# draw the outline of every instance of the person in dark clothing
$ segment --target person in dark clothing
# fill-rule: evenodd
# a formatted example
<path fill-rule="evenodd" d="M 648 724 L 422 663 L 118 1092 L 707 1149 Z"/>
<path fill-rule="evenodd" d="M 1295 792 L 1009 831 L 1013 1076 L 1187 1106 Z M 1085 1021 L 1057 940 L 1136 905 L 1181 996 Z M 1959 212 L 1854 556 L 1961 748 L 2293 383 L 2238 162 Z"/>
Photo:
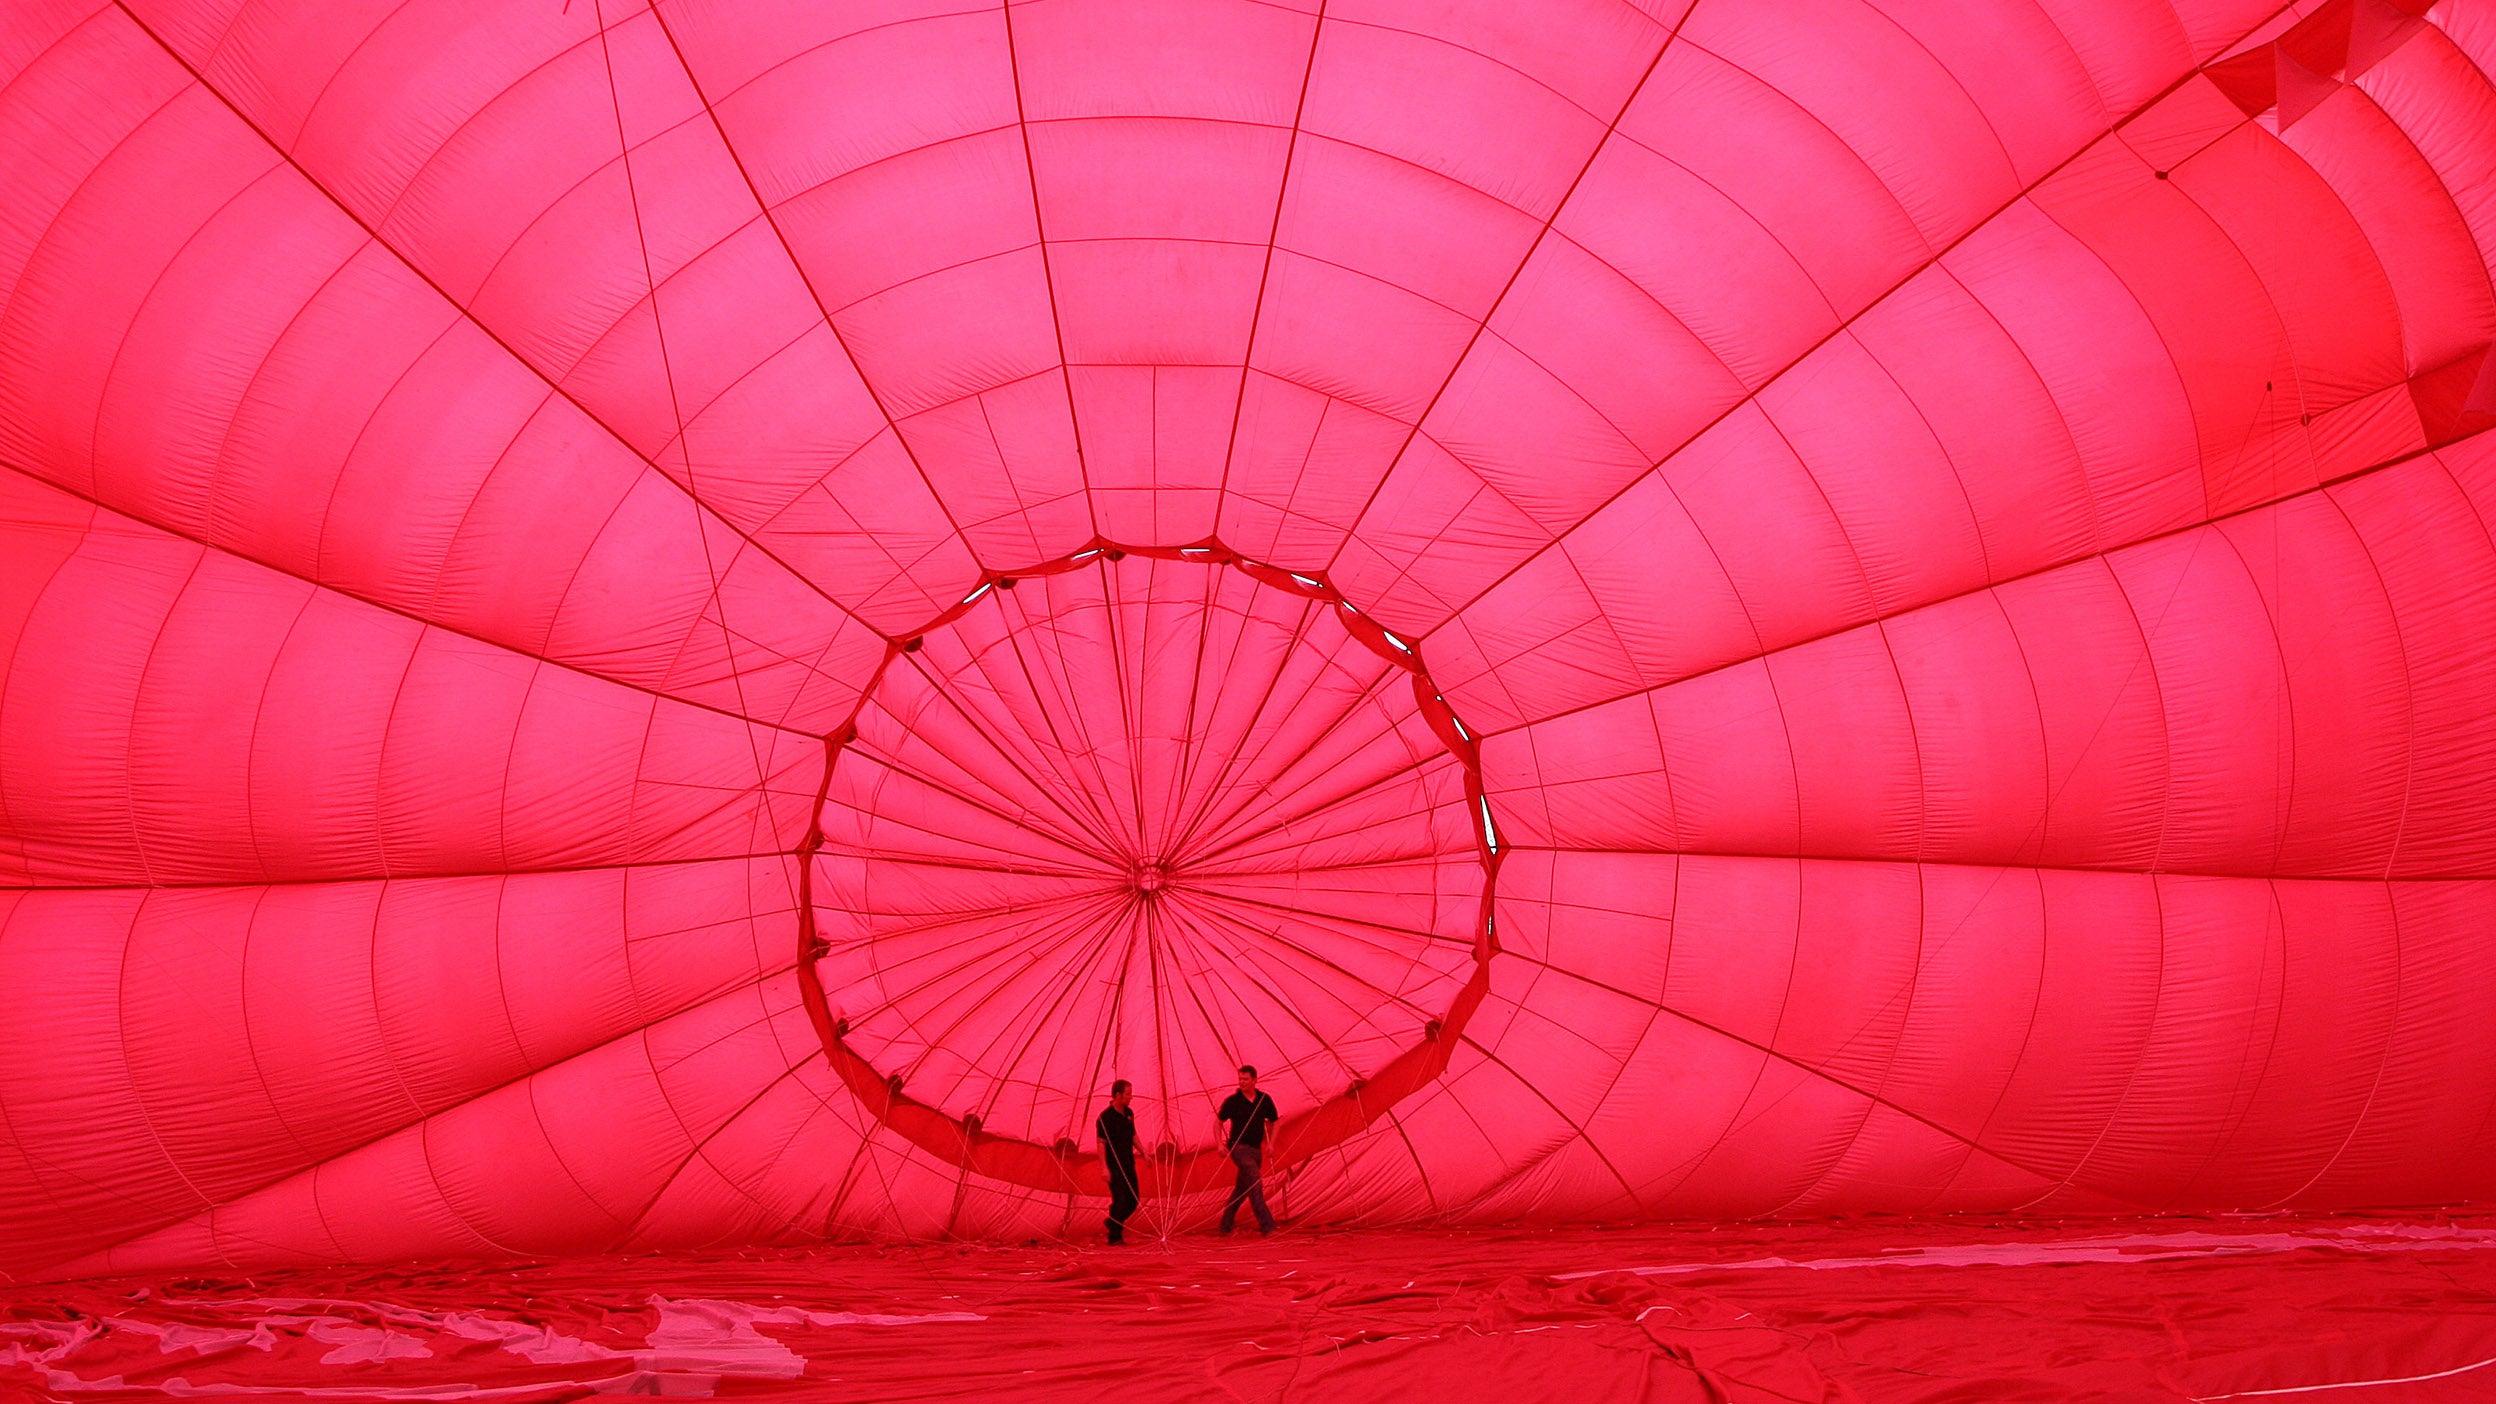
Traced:
<path fill-rule="evenodd" d="M 1140 1203 L 1140 1190 L 1135 1152 L 1135 1124 L 1131 1107 L 1131 1082 L 1120 1078 L 1111 1085 L 1111 1104 L 1100 1113 L 1095 1127 L 1107 1174 L 1110 1193 L 1110 1208 L 1106 1222 L 1107 1242 L 1112 1245 L 1122 1244 L 1127 1221 Z"/>
<path fill-rule="evenodd" d="M 1256 1068 L 1250 1064 L 1238 1068 L 1238 1090 L 1222 1101 L 1217 1118 L 1226 1128 L 1226 1145 L 1238 1174 L 1219 1224 L 1221 1234 L 1231 1234 L 1243 1200 L 1252 1206 L 1261 1234 L 1270 1234 L 1276 1226 L 1262 1189 L 1261 1176 L 1266 1128 L 1280 1118 L 1272 1096 L 1258 1091 Z"/>

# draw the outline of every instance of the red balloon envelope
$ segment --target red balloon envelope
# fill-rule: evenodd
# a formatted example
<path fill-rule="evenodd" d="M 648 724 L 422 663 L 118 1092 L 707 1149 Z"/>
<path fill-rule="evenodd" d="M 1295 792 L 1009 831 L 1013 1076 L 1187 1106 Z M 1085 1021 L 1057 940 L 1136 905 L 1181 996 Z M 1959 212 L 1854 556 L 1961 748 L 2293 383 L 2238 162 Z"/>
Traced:
<path fill-rule="evenodd" d="M 1152 1225 L 1201 1222 L 1225 1179 L 1212 1105 L 1251 1061 L 1285 1113 L 1270 1179 L 1295 1221 L 1355 1224 L 2036 1209 L 2055 1213 L 2449 1204 L 2496 1188 L 2496 291 L 2496 10 L 2420 0 L 1905 0 L 938 4 L 632 0 L 12 0 L 0 20 L 0 1270 L 18 1275 L 657 1248 L 748 1240 L 1087 1232 L 1103 1190 L 1090 1123 L 1112 1077 L 1135 1082 Z"/>

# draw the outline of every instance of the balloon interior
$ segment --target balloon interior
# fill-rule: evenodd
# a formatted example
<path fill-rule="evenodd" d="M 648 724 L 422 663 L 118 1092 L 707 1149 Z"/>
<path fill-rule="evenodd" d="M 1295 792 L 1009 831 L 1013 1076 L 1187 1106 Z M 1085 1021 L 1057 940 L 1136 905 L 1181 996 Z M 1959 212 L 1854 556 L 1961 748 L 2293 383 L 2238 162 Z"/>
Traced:
<path fill-rule="evenodd" d="M 2496 202 L 2496 0 L 1037 0 L 961 5 L 743 0 L 7 0 L 0 30 L 0 1398 L 574 1399 L 595 1392 L 837 1399 L 2481 1399 L 2496 1384 Z M 1130 1084 L 1134 1175 L 1103 1158 L 1115 1082 Z"/>

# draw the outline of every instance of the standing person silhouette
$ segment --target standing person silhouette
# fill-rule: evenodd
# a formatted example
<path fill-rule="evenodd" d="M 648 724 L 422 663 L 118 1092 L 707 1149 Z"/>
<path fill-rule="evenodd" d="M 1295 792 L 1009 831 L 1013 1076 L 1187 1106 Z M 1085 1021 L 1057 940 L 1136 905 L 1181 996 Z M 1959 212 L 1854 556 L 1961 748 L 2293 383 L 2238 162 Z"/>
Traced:
<path fill-rule="evenodd" d="M 1096 1129 L 1109 1184 L 1110 1206 L 1106 1224 L 1107 1243 L 1114 1245 L 1122 1244 L 1127 1221 L 1140 1203 L 1140 1190 L 1135 1152 L 1135 1125 L 1131 1106 L 1131 1083 L 1123 1078 L 1112 1083 L 1110 1104 L 1098 1115 Z"/>
<path fill-rule="evenodd" d="M 1226 1128 L 1226 1146 L 1238 1173 L 1220 1222 L 1220 1233 L 1231 1234 L 1243 1200 L 1252 1206 L 1261 1234 L 1271 1234 L 1276 1224 L 1262 1190 L 1261 1176 L 1266 1128 L 1280 1118 L 1274 1099 L 1257 1089 L 1257 1069 L 1251 1064 L 1238 1068 L 1238 1090 L 1225 1099 L 1218 1110 L 1218 1119 Z"/>

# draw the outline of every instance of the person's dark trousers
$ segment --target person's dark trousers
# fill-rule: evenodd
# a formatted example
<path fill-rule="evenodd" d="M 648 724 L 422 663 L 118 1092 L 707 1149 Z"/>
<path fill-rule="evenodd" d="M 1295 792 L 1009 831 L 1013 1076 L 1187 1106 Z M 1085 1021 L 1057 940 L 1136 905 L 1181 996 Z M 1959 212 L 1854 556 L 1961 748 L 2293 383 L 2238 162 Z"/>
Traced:
<path fill-rule="evenodd" d="M 1232 1232 L 1242 1201 L 1247 1202 L 1252 1208 L 1261 1232 L 1270 1234 L 1275 1227 L 1275 1220 L 1267 1204 L 1261 1185 L 1262 1146 L 1239 1144 L 1231 1147 L 1229 1153 L 1237 1169 L 1237 1177 L 1220 1222 L 1222 1233 Z"/>
<path fill-rule="evenodd" d="M 1107 1163 L 1110 1198 L 1110 1206 L 1106 1226 L 1108 1244 L 1122 1244 L 1127 1221 L 1141 1202 L 1135 1165 L 1130 1161 L 1123 1162 L 1113 1156 Z"/>

